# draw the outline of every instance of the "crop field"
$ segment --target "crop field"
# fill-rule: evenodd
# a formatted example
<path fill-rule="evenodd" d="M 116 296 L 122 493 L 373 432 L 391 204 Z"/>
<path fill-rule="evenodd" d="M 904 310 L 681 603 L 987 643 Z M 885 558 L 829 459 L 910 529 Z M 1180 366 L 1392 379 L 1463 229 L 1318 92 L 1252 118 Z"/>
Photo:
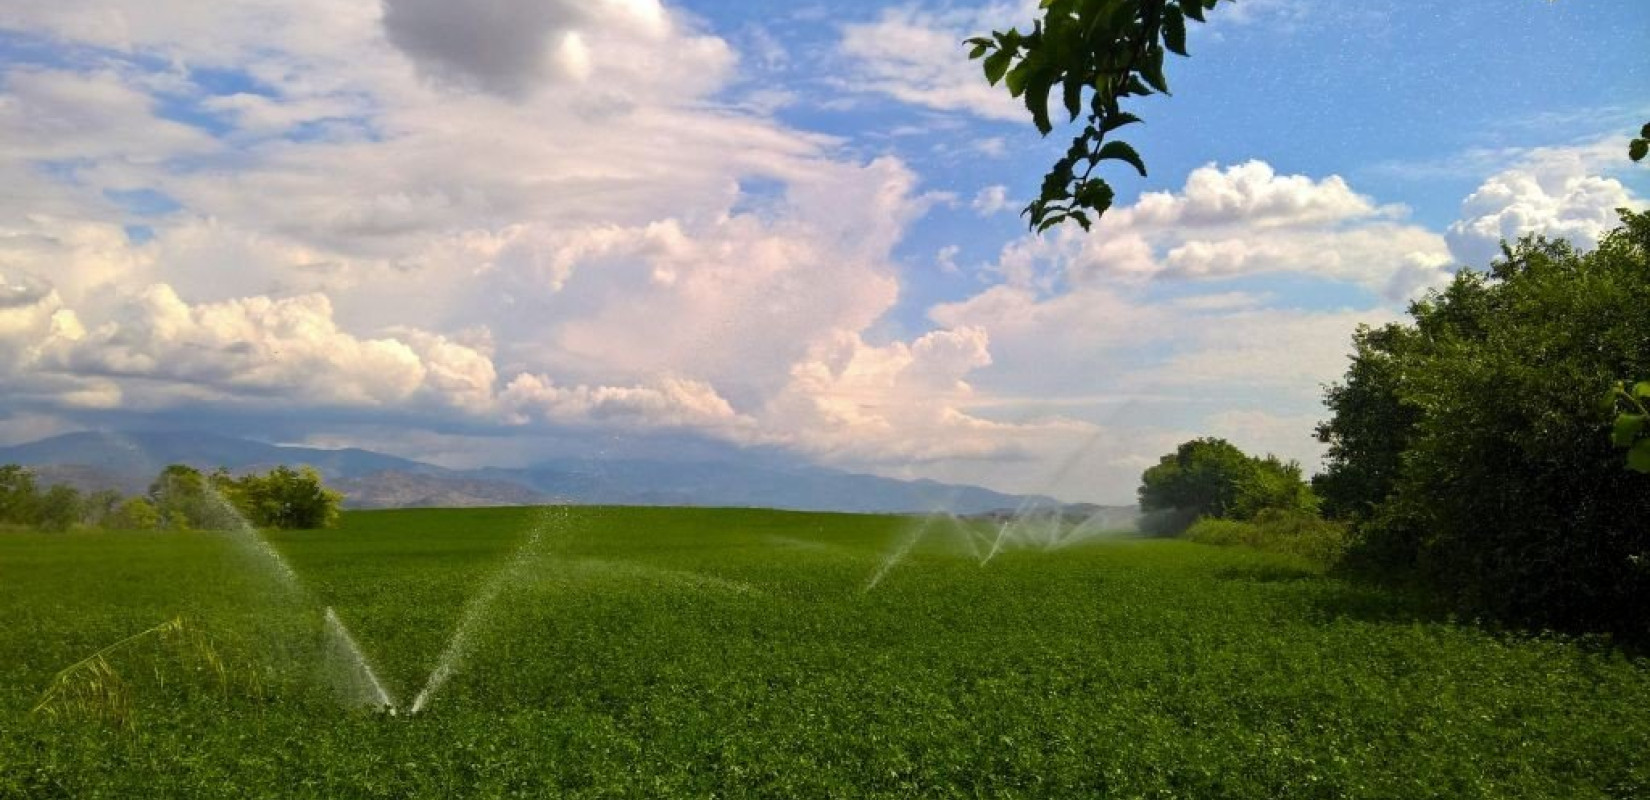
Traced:
<path fill-rule="evenodd" d="M 1279 798 L 1650 798 L 1650 663 L 1583 639 L 1494 633 L 1433 615 L 1401 596 L 1345 583 L 1282 556 L 1179 542 L 1096 535 L 1050 548 L 1019 537 L 993 554 L 995 528 L 946 520 L 734 510 L 573 507 L 347 513 L 341 528 L 317 533 L 0 533 L 0 798 L 264 797 Z"/>

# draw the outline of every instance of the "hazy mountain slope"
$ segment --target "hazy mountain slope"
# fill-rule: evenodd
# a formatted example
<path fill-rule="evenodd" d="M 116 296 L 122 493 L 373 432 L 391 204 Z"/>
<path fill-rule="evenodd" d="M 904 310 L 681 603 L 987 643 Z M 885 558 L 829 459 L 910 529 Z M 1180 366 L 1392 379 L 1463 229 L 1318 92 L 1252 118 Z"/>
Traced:
<path fill-rule="evenodd" d="M 359 449 L 333 450 L 282 446 L 231 437 L 183 432 L 81 432 L 0 449 L 0 462 L 42 467 L 42 478 L 53 475 L 82 488 L 118 488 L 128 492 L 140 491 L 165 464 L 182 463 L 202 469 L 261 470 L 284 464 L 313 466 L 348 496 L 351 507 L 468 506 L 559 502 L 652 505 L 740 506 L 863 512 L 921 512 L 942 510 L 966 514 L 1030 504 L 1053 505 L 1054 499 L 1006 494 L 978 487 L 894 479 L 821 468 L 770 452 L 732 453 L 700 460 L 570 459 L 548 461 L 530 468 L 455 470 Z"/>

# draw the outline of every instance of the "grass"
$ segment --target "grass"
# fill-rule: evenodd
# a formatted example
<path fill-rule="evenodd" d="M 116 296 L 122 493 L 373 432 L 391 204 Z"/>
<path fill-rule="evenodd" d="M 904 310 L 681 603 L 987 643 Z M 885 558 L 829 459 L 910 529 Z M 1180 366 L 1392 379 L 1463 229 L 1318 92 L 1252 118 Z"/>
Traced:
<path fill-rule="evenodd" d="M 351 513 L 338 530 L 270 536 L 301 580 L 294 590 L 225 536 L 212 534 L 6 534 L 0 541 L 0 797 L 221 797 L 229 786 L 245 797 L 1195 797 L 1199 798 L 1650 797 L 1650 665 L 1585 640 L 1502 636 L 1421 614 L 1403 597 L 1344 583 L 1291 556 L 1173 541 L 1100 540 L 1052 551 L 1010 548 L 984 566 L 946 530 L 926 537 L 868 593 L 863 587 L 914 524 L 906 518 L 732 510 L 575 508 Z M 107 655 L 129 687 L 130 729 L 96 719 L 28 713 L 59 671 L 109 645 L 180 615 L 209 636 L 228 683 L 141 648 Z M 388 716 L 341 704 L 320 615 L 335 608 L 402 706 L 424 685 L 469 607 L 490 593 L 491 607 L 472 612 L 469 651 L 422 715 Z M 512 579 L 483 591 L 508 564 Z M 517 551 L 539 529 L 533 552 Z"/>

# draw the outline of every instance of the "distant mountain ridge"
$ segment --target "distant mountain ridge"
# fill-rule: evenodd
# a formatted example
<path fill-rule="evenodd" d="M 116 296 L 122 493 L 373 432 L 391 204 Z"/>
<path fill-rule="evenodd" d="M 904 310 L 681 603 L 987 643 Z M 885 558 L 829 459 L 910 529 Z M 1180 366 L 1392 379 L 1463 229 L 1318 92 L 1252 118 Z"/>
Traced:
<path fill-rule="evenodd" d="M 0 449 L 0 461 L 38 468 L 43 482 L 66 482 L 84 489 L 117 488 L 129 493 L 140 491 L 165 465 L 179 463 L 207 470 L 223 467 L 236 472 L 267 469 L 281 465 L 314 467 L 347 496 L 346 506 L 358 508 L 511 505 L 563 502 L 583 504 L 738 506 L 826 511 L 902 513 L 940 511 L 974 515 L 996 509 L 1061 505 L 1054 498 L 1006 494 L 979 487 L 897 479 L 840 471 L 767 456 L 738 459 L 686 461 L 570 458 L 549 460 L 530 467 L 457 470 L 360 449 L 332 450 L 276 445 L 212 433 L 151 432 L 76 432 Z"/>

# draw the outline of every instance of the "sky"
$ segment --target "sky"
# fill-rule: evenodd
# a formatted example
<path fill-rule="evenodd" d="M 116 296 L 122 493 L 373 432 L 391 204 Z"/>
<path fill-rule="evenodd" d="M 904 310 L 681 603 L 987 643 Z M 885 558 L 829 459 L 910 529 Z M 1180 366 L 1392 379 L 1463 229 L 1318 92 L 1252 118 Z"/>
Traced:
<path fill-rule="evenodd" d="M 1322 387 L 1344 373 L 1355 328 L 1402 320 L 1406 306 L 1464 267 L 1486 268 L 1503 239 L 1537 232 L 1590 246 L 1614 225 L 1617 207 L 1646 208 L 1650 168 L 1626 160 L 1626 142 L 1650 116 L 1650 4 L 1639 0 L 1462 0 L 1458 2 L 1246 0 L 1218 7 L 1168 69 L 1173 95 L 1139 102 L 1146 125 L 1124 129 L 1151 173 L 1111 172 L 1119 203 L 1091 233 L 1068 226 L 1036 237 L 1019 214 L 1071 132 L 1039 138 L 1025 112 L 967 61 L 962 38 L 1032 21 L 1036 2 L 777 4 L 744 0 L 224 0 L 9 0 L 0 7 L 0 445 L 85 429 L 196 429 L 315 447 L 357 446 L 453 466 L 519 466 L 570 454 L 668 458 L 702 450 L 775 454 L 842 469 L 1111 503 L 1132 501 L 1140 472 L 1181 441 L 1206 434 L 1318 466 Z"/>

